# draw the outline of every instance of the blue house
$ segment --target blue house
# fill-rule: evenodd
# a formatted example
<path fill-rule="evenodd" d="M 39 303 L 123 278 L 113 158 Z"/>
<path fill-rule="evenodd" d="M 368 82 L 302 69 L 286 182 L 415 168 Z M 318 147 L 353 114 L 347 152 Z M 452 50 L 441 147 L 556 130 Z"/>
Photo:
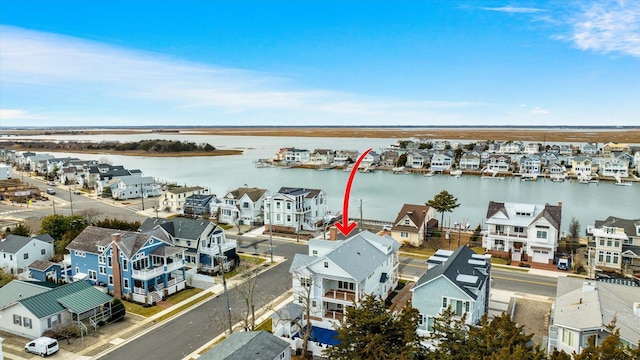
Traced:
<path fill-rule="evenodd" d="M 467 247 L 461 247 L 453 251 L 439 250 L 427 260 L 427 270 L 419 279 L 412 289 L 412 306 L 420 312 L 420 320 L 418 330 L 419 335 L 427 335 L 433 330 L 434 318 L 440 316 L 443 311 L 450 307 L 454 312 L 456 317 L 461 317 L 466 313 L 466 324 L 477 324 L 488 310 L 488 306 L 490 286 L 490 272 L 491 268 L 490 255 L 477 254 Z"/>
<path fill-rule="evenodd" d="M 62 268 L 60 264 L 45 260 L 36 260 L 27 267 L 30 273 L 30 277 L 37 280 L 55 283 L 62 278 L 61 270 Z"/>
<path fill-rule="evenodd" d="M 172 240 L 163 232 L 157 229 L 142 233 L 89 226 L 81 233 L 66 247 L 70 253 L 73 281 L 87 279 L 91 284 L 106 287 L 108 292 L 118 298 L 123 298 L 146 304 L 151 304 L 185 288 L 186 284 L 184 255 L 185 249 L 174 245 Z"/>

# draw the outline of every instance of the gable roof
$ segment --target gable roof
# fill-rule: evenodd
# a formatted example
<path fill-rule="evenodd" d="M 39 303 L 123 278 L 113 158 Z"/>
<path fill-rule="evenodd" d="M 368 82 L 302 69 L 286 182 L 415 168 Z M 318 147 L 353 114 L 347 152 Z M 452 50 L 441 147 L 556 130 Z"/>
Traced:
<path fill-rule="evenodd" d="M 33 269 L 37 270 L 44 271 L 52 267 L 53 266 L 61 266 L 57 263 L 45 260 L 37 260 L 33 262 L 28 266 L 29 269 Z"/>
<path fill-rule="evenodd" d="M 306 198 L 314 198 L 318 196 L 321 192 L 322 190 L 317 189 L 295 188 L 286 187 L 282 187 L 278 190 L 278 194 L 287 195 L 297 196 L 298 195 L 305 195 Z"/>
<path fill-rule="evenodd" d="M 30 297 L 50 290 L 50 287 L 42 285 L 38 282 L 33 282 L 17 280 L 13 280 L 1 288 L 0 289 L 0 309 L 21 299 Z"/>
<path fill-rule="evenodd" d="M 267 191 L 266 189 L 262 189 L 254 187 L 252 188 L 241 187 L 236 189 L 229 192 L 225 197 L 226 198 L 240 199 L 242 196 L 246 195 L 254 202 L 258 201 Z"/>
<path fill-rule="evenodd" d="M 547 204 L 543 205 L 537 204 L 512 203 L 506 202 L 498 202 L 490 201 L 488 207 L 486 217 L 488 223 L 491 218 L 491 223 L 518 226 L 529 226 L 534 222 L 542 218 L 546 219 L 554 228 L 559 229 L 561 222 L 562 204 L 554 205 Z M 531 215 L 521 215 L 522 212 L 526 212 Z"/>
<path fill-rule="evenodd" d="M 487 271 L 480 271 L 480 269 L 486 269 L 491 268 L 484 255 L 477 254 L 468 247 L 464 246 L 452 252 L 438 252 L 431 258 L 428 261 L 435 257 L 440 258 L 433 262 L 438 264 L 429 268 L 418 280 L 411 291 L 415 290 L 435 279 L 439 277 L 444 276 L 472 299 L 476 299 L 478 294 L 471 290 L 473 288 L 477 289 L 481 288 L 489 276 Z"/>
<path fill-rule="evenodd" d="M 237 332 L 232 334 L 212 349 L 203 354 L 198 358 L 201 360 L 273 360 L 280 354 L 289 348 L 289 343 L 261 329 L 261 331 L 257 331 Z"/>
<path fill-rule="evenodd" d="M 217 231 L 223 231 L 218 225 L 214 224 L 207 220 L 200 220 L 178 217 L 171 219 L 165 219 L 151 218 L 146 220 L 140 227 L 140 231 L 144 233 L 148 233 L 155 228 L 160 227 L 166 231 L 166 233 L 175 238 L 198 240 L 210 224 L 214 225 L 211 231 L 204 236 Z"/>
<path fill-rule="evenodd" d="M 65 309 L 75 313 L 81 313 L 111 301 L 112 297 L 95 288 L 87 281 L 77 281 L 72 283 L 66 284 L 50 290 L 19 301 L 22 305 L 39 319 L 50 316 L 65 310 Z"/>
<path fill-rule="evenodd" d="M 425 205 L 404 204 L 402 208 L 398 214 L 394 222 L 394 228 L 401 229 L 399 228 L 404 228 L 412 230 L 416 229 L 412 226 L 406 226 L 398 223 L 406 216 L 412 221 L 418 229 L 424 228 L 424 222 L 427 214 L 430 208 L 429 206 Z"/>
<path fill-rule="evenodd" d="M 629 236 L 639 236 L 640 234 L 637 233 L 636 226 L 640 226 L 640 219 L 624 219 L 613 216 L 609 216 L 604 220 L 595 220 L 595 228 L 602 228 L 602 226 L 623 228 L 626 235 Z"/>
<path fill-rule="evenodd" d="M 119 234 L 122 240 L 117 243 L 118 248 L 129 258 L 134 254 L 152 237 L 170 244 L 172 244 L 171 240 L 167 238 L 165 234 L 154 232 L 153 234 L 149 233 L 142 233 L 90 226 L 88 226 L 65 247 L 71 250 L 77 250 L 97 254 L 102 253 L 98 251 L 98 246 L 108 246 L 113 240 L 113 234 Z"/>
<path fill-rule="evenodd" d="M 48 240 L 42 240 L 48 238 L 44 237 L 41 239 L 34 237 L 28 237 L 12 234 L 8 234 L 6 238 L 0 241 L 0 251 L 13 254 L 17 253 L 18 251 L 28 244 L 33 240 L 37 240 L 45 242 L 50 243 Z"/>
<path fill-rule="evenodd" d="M 386 237 L 382 237 L 365 230 L 358 234 L 350 238 L 339 243 L 337 247 L 322 256 L 311 256 L 299 254 L 295 255 L 290 269 L 291 273 L 314 264 L 328 260 L 332 262 L 348 273 L 351 277 L 357 281 L 361 281 L 368 277 L 372 272 L 388 259 L 389 255 L 385 253 L 378 247 L 374 244 L 395 251 L 401 246 L 393 239 Z"/>

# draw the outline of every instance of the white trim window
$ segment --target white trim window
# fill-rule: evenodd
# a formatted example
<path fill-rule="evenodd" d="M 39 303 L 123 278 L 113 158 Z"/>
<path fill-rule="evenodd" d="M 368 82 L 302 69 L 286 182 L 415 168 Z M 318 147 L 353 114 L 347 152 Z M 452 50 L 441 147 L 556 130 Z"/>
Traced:
<path fill-rule="evenodd" d="M 22 317 L 19 315 L 14 314 L 13 317 L 13 324 L 16 325 L 21 326 L 22 324 Z"/>
<path fill-rule="evenodd" d="M 32 327 L 32 322 L 30 318 L 26 317 L 24 317 L 23 320 L 23 327 L 31 329 Z"/>
<path fill-rule="evenodd" d="M 100 267 L 99 265 L 99 274 L 105 275 L 106 273 L 106 267 L 101 265 Z"/>
<path fill-rule="evenodd" d="M 113 279 L 113 275 L 109 275 L 108 278 L 108 285 L 113 285 L 114 283 Z"/>
<path fill-rule="evenodd" d="M 123 286 L 125 289 L 129 289 L 129 280 L 128 278 L 124 278 L 123 281 Z"/>
<path fill-rule="evenodd" d="M 88 276 L 89 280 L 97 281 L 97 274 L 95 270 L 88 270 Z"/>

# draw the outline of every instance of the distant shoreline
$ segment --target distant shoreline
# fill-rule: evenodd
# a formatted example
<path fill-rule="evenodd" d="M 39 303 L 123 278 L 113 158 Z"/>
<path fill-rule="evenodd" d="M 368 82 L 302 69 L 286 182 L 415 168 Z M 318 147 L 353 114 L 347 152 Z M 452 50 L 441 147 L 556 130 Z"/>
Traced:
<path fill-rule="evenodd" d="M 413 138 L 426 139 L 471 140 L 481 140 L 543 142 L 579 142 L 604 143 L 611 142 L 640 144 L 640 127 L 568 127 L 564 126 L 554 127 L 454 127 L 449 128 L 441 127 L 434 128 L 424 127 L 282 127 L 190 127 L 119 128 L 87 129 L 75 128 L 0 130 L 0 134 L 6 139 L 8 134 L 12 139 L 40 135 L 84 135 L 107 134 L 119 135 L 134 134 L 152 134 L 173 133 L 181 135 L 257 136 L 306 137 L 324 137 L 387 138 L 408 139 Z"/>

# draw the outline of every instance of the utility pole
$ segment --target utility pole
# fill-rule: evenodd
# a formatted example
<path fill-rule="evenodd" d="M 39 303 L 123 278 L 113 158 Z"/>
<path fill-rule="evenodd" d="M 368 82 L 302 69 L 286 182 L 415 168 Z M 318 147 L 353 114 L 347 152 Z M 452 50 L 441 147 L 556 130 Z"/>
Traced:
<path fill-rule="evenodd" d="M 142 180 L 140 184 L 141 190 L 141 195 L 142 207 L 142 211 L 146 210 L 145 209 L 144 204 L 144 193 Z"/>
<path fill-rule="evenodd" d="M 51 197 L 53 207 L 53 211 L 54 215 L 56 215 L 55 202 L 54 197 Z"/>
<path fill-rule="evenodd" d="M 269 231 L 270 251 L 270 258 L 272 264 L 274 261 L 273 256 L 273 252 L 272 231 L 272 215 L 273 201 L 271 196 L 267 199 L 269 200 L 268 204 L 269 226 Z"/>
<path fill-rule="evenodd" d="M 226 296 L 226 300 L 228 319 L 229 333 L 231 336 L 233 329 L 232 331 L 231 314 L 231 310 L 229 300 L 229 295 L 227 289 L 226 279 L 225 278 L 224 263 L 227 257 L 223 255 L 220 242 L 218 242 L 218 248 L 219 252 L 218 256 L 217 256 L 223 282 L 223 289 Z"/>
<path fill-rule="evenodd" d="M 360 219 L 359 223 L 360 227 L 361 232 L 363 228 L 363 212 L 362 201 L 363 203 L 362 197 L 360 200 L 359 198 L 360 218 Z"/>
<path fill-rule="evenodd" d="M 72 195 L 72 191 L 69 187 L 69 194 L 70 206 L 71 216 L 73 216 L 73 212 Z"/>

